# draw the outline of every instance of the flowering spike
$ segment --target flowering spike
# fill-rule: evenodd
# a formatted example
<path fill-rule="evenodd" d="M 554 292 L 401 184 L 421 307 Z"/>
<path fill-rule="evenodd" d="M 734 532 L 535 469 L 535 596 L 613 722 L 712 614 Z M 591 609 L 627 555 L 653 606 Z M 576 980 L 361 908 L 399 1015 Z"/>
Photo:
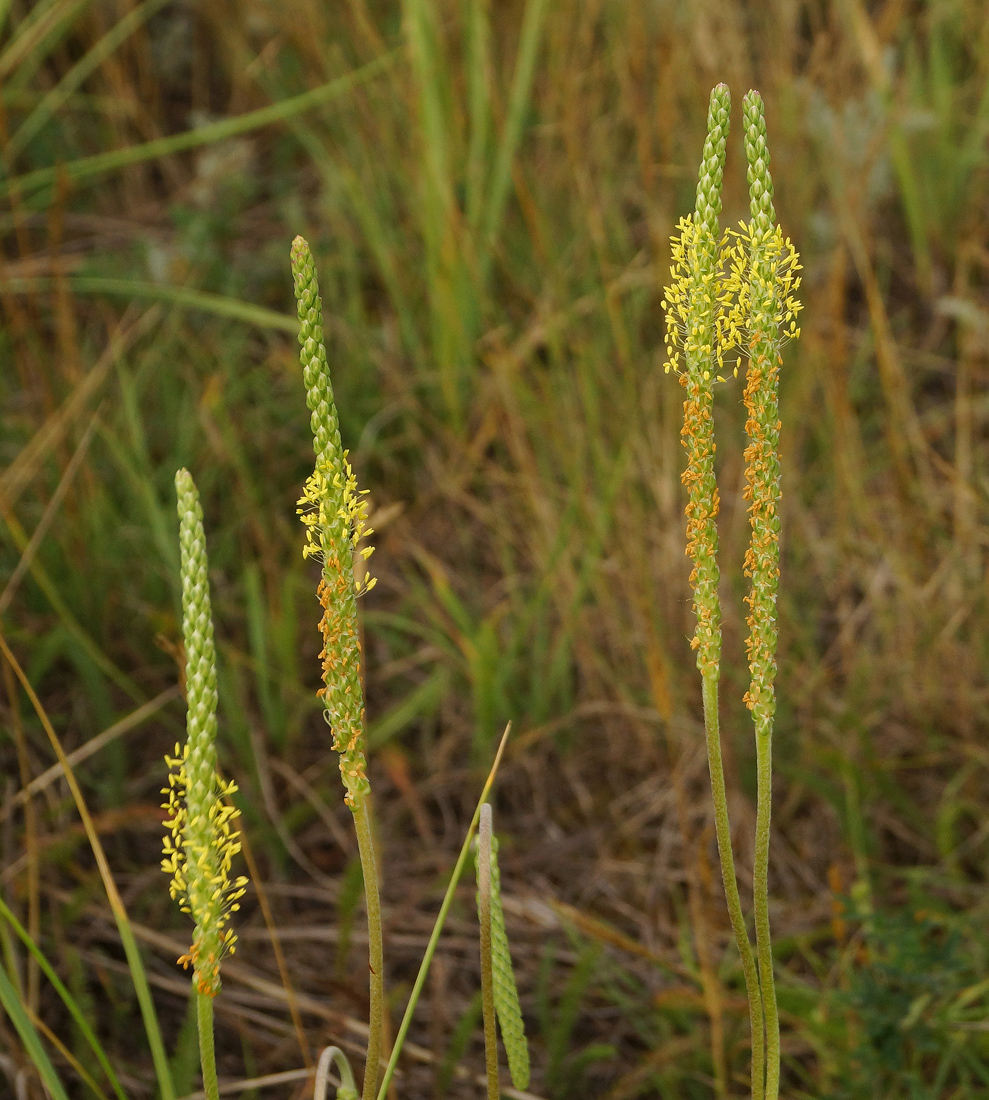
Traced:
<path fill-rule="evenodd" d="M 198 992 L 214 998 L 220 989 L 220 963 L 224 955 L 233 953 L 237 937 L 227 926 L 231 913 L 237 910 L 248 881 L 244 876 L 230 881 L 231 862 L 242 846 L 233 823 L 240 812 L 228 802 L 237 789 L 233 782 L 225 782 L 217 776 L 215 740 L 217 702 L 215 653 L 208 581 L 208 566 L 202 512 L 196 487 L 188 470 L 180 469 L 175 476 L 179 513 L 184 642 L 186 657 L 187 737 L 184 747 L 176 744 L 174 754 L 165 758 L 169 767 L 168 786 L 164 787 L 167 833 L 163 839 L 162 869 L 171 876 L 170 894 L 196 921 L 192 947 L 178 962 L 193 966 Z"/>
<path fill-rule="evenodd" d="M 373 579 L 357 587 L 354 568 L 355 551 L 366 561 L 372 548 L 358 549 L 360 540 L 365 533 L 366 506 L 342 445 L 322 332 L 322 307 L 314 264 L 307 242 L 299 235 L 292 243 L 291 258 L 300 325 L 301 360 L 311 418 L 316 465 L 299 505 L 308 536 L 304 556 L 316 555 L 323 566 L 317 594 L 323 611 L 320 627 L 323 639 L 322 649 L 324 718 L 330 726 L 346 793 L 344 798 L 354 817 L 364 880 L 368 922 L 370 986 L 369 1031 L 362 1100 L 375 1100 L 384 1019 L 383 944 L 376 864 L 366 795 L 369 791 L 364 750 L 364 708 L 356 596 L 373 586 Z"/>
<path fill-rule="evenodd" d="M 786 340 L 800 335 L 795 321 L 802 307 L 794 295 L 800 284 L 798 253 L 776 224 L 763 101 L 758 92 L 750 91 L 744 99 L 745 141 L 752 220 L 735 235 L 737 243 L 732 263 L 748 361 L 744 399 L 747 415 L 746 429 L 750 441 L 745 453 L 746 498 L 749 502 L 751 542 L 745 557 L 745 574 L 752 579 L 751 591 L 745 598 L 750 607 L 748 649 L 751 683 L 745 701 L 752 712 L 758 737 L 769 736 L 775 711 L 775 653 L 777 641 L 776 602 L 779 575 L 780 489 L 779 440 L 779 371 L 782 364 L 781 347 Z"/>
<path fill-rule="evenodd" d="M 324 567 L 317 594 L 324 612 L 321 620 L 324 716 L 332 731 L 334 749 L 340 753 L 340 769 L 350 807 L 368 791 L 364 745 L 364 706 L 360 672 L 360 652 L 356 597 L 374 586 L 373 578 L 358 585 L 354 571 L 354 552 L 358 552 L 366 560 L 372 548 L 358 546 L 362 538 L 372 533 L 366 526 L 367 505 L 342 445 L 322 331 L 322 307 L 315 268 L 307 242 L 299 235 L 292 243 L 291 258 L 300 325 L 301 360 L 311 419 L 316 465 L 300 499 L 298 511 L 306 528 L 305 557 L 315 556 Z"/>
<path fill-rule="evenodd" d="M 752 713 L 756 737 L 757 779 L 756 831 L 753 888 L 757 951 L 766 1022 L 765 1100 L 777 1100 L 779 1089 L 780 1041 L 771 944 L 768 896 L 768 875 L 771 817 L 772 739 L 775 710 L 776 649 L 778 636 L 776 607 L 779 578 L 780 492 L 779 432 L 779 377 L 782 342 L 800 335 L 795 321 L 801 307 L 794 294 L 800 284 L 798 254 L 776 223 L 763 100 L 758 92 L 750 91 L 744 99 L 744 138 L 750 196 L 751 221 L 737 236 L 737 250 L 733 270 L 738 276 L 739 309 L 743 313 L 748 366 L 743 397 L 747 413 L 746 430 L 750 441 L 745 452 L 746 498 L 749 502 L 751 538 L 743 569 L 751 581 L 748 604 L 750 686 L 744 700 Z"/>
<path fill-rule="evenodd" d="M 729 321 L 719 278 L 721 255 L 718 224 L 730 113 L 730 94 L 726 85 L 720 84 L 711 91 L 708 119 L 708 130 L 699 171 L 694 216 L 680 219 L 678 236 L 672 239 L 672 281 L 664 295 L 667 325 L 668 369 L 674 369 L 687 392 L 681 436 L 688 458 L 682 481 L 688 490 L 686 552 L 694 564 L 691 576 L 697 625 L 692 645 L 698 650 L 697 665 L 704 675 L 718 676 L 721 644 L 717 526 L 719 498 L 714 469 L 713 406 L 713 381 L 723 367 L 723 356 L 734 330 Z"/>

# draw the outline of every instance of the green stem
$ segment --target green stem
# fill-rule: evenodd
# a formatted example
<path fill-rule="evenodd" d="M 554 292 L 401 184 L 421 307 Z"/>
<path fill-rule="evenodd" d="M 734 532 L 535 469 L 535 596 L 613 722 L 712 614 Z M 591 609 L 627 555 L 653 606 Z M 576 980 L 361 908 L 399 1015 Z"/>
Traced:
<path fill-rule="evenodd" d="M 369 943 L 370 994 L 368 1044 L 362 1095 L 362 1100 L 374 1100 L 378 1079 L 383 1020 L 384 980 L 383 944 L 379 888 L 374 848 L 366 797 L 357 795 L 354 800 L 353 812 L 365 889 Z"/>
<path fill-rule="evenodd" d="M 718 706 L 718 675 L 717 671 L 703 674 L 702 685 L 705 730 L 715 816 L 716 832 L 726 899 L 730 920 L 740 955 L 748 999 L 752 1041 L 751 1100 L 765 1100 L 765 1037 L 762 996 L 757 968 L 741 905 L 734 864 L 720 737 Z"/>
<path fill-rule="evenodd" d="M 335 1062 L 340 1078 L 340 1083 L 337 1089 L 337 1100 L 357 1100 L 358 1093 L 355 1084 L 352 1071 L 345 1053 L 338 1047 L 332 1046 L 324 1048 L 318 1062 L 313 1096 L 315 1100 L 325 1100 L 328 1081 L 329 1070 L 331 1062 Z"/>
<path fill-rule="evenodd" d="M 766 1029 L 766 1085 L 765 1100 L 777 1100 L 779 1091 L 780 1059 L 779 1023 L 773 969 L 768 902 L 768 870 L 770 845 L 772 754 L 772 719 L 768 718 L 756 734 L 757 770 L 757 811 L 755 842 L 753 895 L 758 964 Z"/>
<path fill-rule="evenodd" d="M 196 990 L 197 1004 L 198 1031 L 204 1095 L 206 1100 L 219 1100 L 219 1096 L 214 1045 L 213 1016 L 213 998 Z"/>
<path fill-rule="evenodd" d="M 385 1100 L 409 1027 L 458 884 L 467 861 L 471 844 L 480 818 L 481 808 L 487 799 L 494 782 L 508 738 L 511 726 L 510 721 L 504 732 L 492 766 L 480 795 L 478 802 L 437 916 L 400 1026 L 392 1050 L 379 1090 L 377 1100 Z"/>
<path fill-rule="evenodd" d="M 486 803 L 482 808 L 478 840 L 478 907 L 480 930 L 480 947 L 483 1025 L 485 1048 L 487 1092 L 487 1100 L 499 1100 L 498 1062 L 492 954 L 491 868 L 492 840 L 491 807 Z"/>

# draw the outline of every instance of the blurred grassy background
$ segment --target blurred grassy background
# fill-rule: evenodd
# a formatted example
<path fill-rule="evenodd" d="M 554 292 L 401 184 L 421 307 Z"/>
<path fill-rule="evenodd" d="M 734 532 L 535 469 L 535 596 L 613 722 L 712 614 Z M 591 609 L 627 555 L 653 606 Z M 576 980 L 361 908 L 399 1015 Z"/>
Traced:
<path fill-rule="evenodd" d="M 364 603 L 372 772 L 383 845 L 390 987 L 399 1013 L 495 736 L 510 717 L 516 732 L 496 803 L 506 904 L 534 1051 L 533 1093 L 550 1098 L 742 1096 L 748 1067 L 745 1005 L 716 870 L 683 544 L 679 386 L 663 374 L 661 297 L 673 224 L 690 208 L 710 86 L 758 87 L 766 98 L 780 221 L 804 257 L 803 338 L 788 349 L 783 383 L 784 549 L 772 889 L 788 1097 L 989 1097 L 985 923 L 989 784 L 986 587 L 989 390 L 989 24 L 978 0 L 769 0 L 765 3 L 659 0 L 296 0 L 8 0 L 0 5 L 0 306 L 0 571 L 2 627 L 69 749 L 94 753 L 78 768 L 147 952 L 182 1088 L 192 1089 L 184 981 L 172 963 L 184 932 L 156 866 L 162 758 L 183 722 L 175 659 L 180 635 L 173 471 L 188 465 L 203 491 L 221 659 L 222 760 L 241 787 L 249 840 L 281 932 L 307 1039 L 299 1042 L 253 894 L 243 912 L 242 946 L 218 1003 L 222 1075 L 235 1079 L 299 1067 L 322 1042 L 359 1043 L 366 991 L 353 846 L 317 701 L 317 608 L 294 506 L 312 459 L 291 302 L 288 242 L 301 231 L 316 252 L 343 437 L 373 504 L 376 589 Z M 5 671 L 1 889 L 94 1012 L 137 1097 L 151 1088 L 114 932 L 71 805 L 58 780 L 17 793 L 52 764 L 48 742 Z M 733 382 L 718 390 L 725 624 L 724 731 L 744 897 L 750 884 L 755 759 L 744 705 L 741 390 Z M 481 1070 L 470 889 L 444 942 L 397 1096 L 476 1096 L 456 1062 Z M 71 1053 L 87 1055 L 33 969 L 2 936 L 3 962 Z M 724 224 L 748 212 L 739 135 L 729 145 Z"/>

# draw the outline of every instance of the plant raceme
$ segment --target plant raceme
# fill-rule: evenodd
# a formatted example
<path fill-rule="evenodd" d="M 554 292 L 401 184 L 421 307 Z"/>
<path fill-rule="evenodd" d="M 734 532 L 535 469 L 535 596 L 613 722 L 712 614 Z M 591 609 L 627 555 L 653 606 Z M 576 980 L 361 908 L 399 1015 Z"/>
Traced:
<path fill-rule="evenodd" d="M 229 801 L 238 788 L 233 782 L 225 782 L 218 776 L 215 745 L 217 722 L 216 664 L 203 517 L 196 485 L 188 471 L 182 468 L 176 475 L 180 536 L 183 631 L 186 660 L 187 742 L 166 760 L 170 768 L 163 807 L 167 812 L 162 869 L 171 876 L 170 894 L 196 922 L 192 946 L 178 961 L 193 968 L 197 1002 L 201 1059 L 206 1100 L 216 1100 L 218 1089 L 213 1042 L 212 1003 L 220 988 L 220 964 L 223 956 L 234 951 L 236 937 L 228 925 L 231 913 L 237 910 L 247 884 L 246 877 L 230 878 L 231 863 L 241 846 L 233 823 L 240 813 Z"/>
<path fill-rule="evenodd" d="M 688 458 L 682 481 L 688 491 L 686 552 L 694 564 L 690 579 L 697 624 L 692 642 L 702 679 L 702 695 L 718 844 L 730 921 L 741 958 L 750 1009 L 753 1100 L 777 1100 L 779 1089 L 779 1026 L 773 972 L 768 908 L 768 874 L 771 804 L 771 759 L 778 631 L 776 604 L 779 576 L 780 488 L 778 383 L 783 343 L 800 335 L 796 322 L 801 306 L 795 295 L 800 283 L 797 251 L 775 222 L 764 107 L 760 94 L 751 90 L 743 100 L 744 138 L 752 220 L 722 234 L 718 224 L 731 102 L 728 87 L 722 83 L 712 90 L 694 214 L 681 219 L 672 242 L 671 284 L 665 290 L 667 372 L 673 371 L 686 391 L 682 439 Z M 750 580 L 747 648 L 751 683 L 744 697 L 755 726 L 757 765 L 757 806 L 753 901 L 757 949 L 753 952 L 737 887 L 721 750 L 718 708 L 721 650 L 717 517 L 720 504 L 715 468 L 713 385 L 725 381 L 725 364 L 733 351 L 747 360 L 745 402 L 749 442 L 744 455 L 751 538 L 743 569 Z"/>

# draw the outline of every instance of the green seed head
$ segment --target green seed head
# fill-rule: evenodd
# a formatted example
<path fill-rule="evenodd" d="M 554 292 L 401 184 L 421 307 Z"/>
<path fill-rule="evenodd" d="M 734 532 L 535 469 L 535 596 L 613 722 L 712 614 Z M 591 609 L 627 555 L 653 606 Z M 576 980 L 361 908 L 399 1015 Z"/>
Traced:
<path fill-rule="evenodd" d="M 240 812 L 227 801 L 238 790 L 232 782 L 226 783 L 217 776 L 215 743 L 217 698 L 215 654 L 208 580 L 208 563 L 199 496 L 190 473 L 182 468 L 176 475 L 180 536 L 183 630 L 186 659 L 187 735 L 185 746 L 176 745 L 174 756 L 165 758 L 170 769 L 163 807 L 168 812 L 162 869 L 171 876 L 170 893 L 195 920 L 194 940 L 189 952 L 178 961 L 193 966 L 198 991 L 214 997 L 220 988 L 219 966 L 223 955 L 233 953 L 236 937 L 226 925 L 245 891 L 247 878 L 230 879 L 232 860 L 241 848 L 234 822 Z"/>
<path fill-rule="evenodd" d="M 323 611 L 321 623 L 324 715 L 332 731 L 334 749 L 340 753 L 340 766 L 349 805 L 368 792 L 363 741 L 364 706 L 360 672 L 361 658 L 355 597 L 374 586 L 373 579 L 355 582 L 354 553 L 356 549 L 365 559 L 372 553 L 372 547 L 357 548 L 362 538 L 372 533 L 366 526 L 366 505 L 342 445 L 322 331 L 322 309 L 315 268 L 307 242 L 301 237 L 294 238 L 291 255 L 300 326 L 301 360 L 311 417 L 316 466 L 305 487 L 298 509 L 306 528 L 307 539 L 304 556 L 316 556 L 324 568 L 318 594 Z"/>

